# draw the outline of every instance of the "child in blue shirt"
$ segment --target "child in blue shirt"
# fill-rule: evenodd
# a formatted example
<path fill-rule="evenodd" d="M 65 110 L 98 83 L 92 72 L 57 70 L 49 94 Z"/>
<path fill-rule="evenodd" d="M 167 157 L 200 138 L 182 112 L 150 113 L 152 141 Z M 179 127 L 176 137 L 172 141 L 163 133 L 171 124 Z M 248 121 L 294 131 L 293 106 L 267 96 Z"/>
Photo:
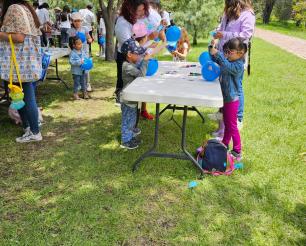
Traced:
<path fill-rule="evenodd" d="M 72 37 L 70 38 L 69 39 L 69 45 L 72 51 L 71 51 L 69 59 L 71 66 L 71 72 L 73 77 L 74 83 L 74 97 L 75 101 L 80 99 L 78 94 L 79 86 L 81 86 L 81 89 L 83 94 L 83 98 L 85 99 L 89 99 L 89 97 L 86 89 L 85 80 L 85 76 L 86 76 L 85 72 L 82 68 L 81 66 L 84 62 L 84 59 L 88 58 L 82 47 L 83 45 L 81 39 L 77 37 Z"/>
<path fill-rule="evenodd" d="M 239 84 L 244 71 L 244 56 L 247 51 L 247 46 L 242 38 L 232 38 L 223 46 L 224 54 L 219 51 L 213 47 L 209 49 L 214 61 L 220 65 L 221 74 L 220 79 L 221 88 L 223 96 L 224 103 L 223 110 L 223 118 L 225 126 L 224 136 L 222 142 L 228 147 L 232 138 L 233 142 L 233 149 L 231 152 L 234 157 L 239 161 L 242 157 L 241 152 L 241 140 L 240 135 L 237 124 L 237 116 L 239 105 Z"/>

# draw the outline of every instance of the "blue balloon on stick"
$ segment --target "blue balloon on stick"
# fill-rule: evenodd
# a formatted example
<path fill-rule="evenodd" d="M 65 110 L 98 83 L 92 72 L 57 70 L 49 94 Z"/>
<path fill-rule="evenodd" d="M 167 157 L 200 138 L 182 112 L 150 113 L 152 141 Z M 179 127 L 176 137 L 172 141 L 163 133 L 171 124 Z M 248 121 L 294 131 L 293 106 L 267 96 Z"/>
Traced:
<path fill-rule="evenodd" d="M 213 81 L 217 79 L 220 75 L 220 68 L 216 63 L 208 61 L 204 66 L 203 64 L 202 71 L 202 75 L 205 80 L 209 81 Z"/>
<path fill-rule="evenodd" d="M 172 26 L 167 29 L 166 34 L 167 41 L 172 42 L 176 42 L 180 39 L 181 35 L 181 30 L 176 26 Z"/>
<path fill-rule="evenodd" d="M 199 61 L 202 66 L 203 66 L 208 62 L 212 62 L 212 59 L 208 51 L 206 51 L 202 53 L 199 57 Z"/>
<path fill-rule="evenodd" d="M 77 32 L 76 35 L 82 42 L 83 43 L 87 42 L 86 41 L 86 37 L 85 33 L 81 32 Z"/>
<path fill-rule="evenodd" d="M 158 70 L 159 65 L 158 64 L 158 60 L 156 59 L 149 59 L 147 71 L 146 76 L 153 76 Z"/>
<path fill-rule="evenodd" d="M 177 48 L 177 42 L 167 42 L 168 45 L 166 46 L 167 50 L 171 53 L 175 51 Z"/>
<path fill-rule="evenodd" d="M 86 71 L 88 71 L 92 69 L 93 67 L 93 60 L 91 58 L 87 58 L 83 60 L 85 61 L 84 62 L 81 66 L 82 69 Z"/>

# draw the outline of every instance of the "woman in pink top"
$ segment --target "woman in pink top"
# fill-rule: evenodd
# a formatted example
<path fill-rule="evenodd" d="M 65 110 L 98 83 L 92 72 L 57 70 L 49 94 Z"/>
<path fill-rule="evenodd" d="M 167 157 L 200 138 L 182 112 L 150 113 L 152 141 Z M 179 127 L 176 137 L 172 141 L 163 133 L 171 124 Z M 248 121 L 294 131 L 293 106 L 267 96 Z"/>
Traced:
<path fill-rule="evenodd" d="M 240 37 L 243 38 L 245 43 L 249 42 L 253 35 L 255 27 L 255 16 L 254 11 L 252 7 L 252 0 L 225 0 L 225 4 L 224 13 L 221 23 L 217 29 L 212 44 L 216 46 L 218 50 L 223 52 L 223 45 L 229 40 L 236 37 Z M 239 126 L 242 127 L 243 114 L 244 110 L 244 96 L 242 83 L 243 75 L 239 84 L 239 108 L 237 116 Z M 212 133 L 217 137 L 222 139 L 224 132 L 224 125 L 222 119 L 219 123 L 219 128 L 216 132 Z"/>

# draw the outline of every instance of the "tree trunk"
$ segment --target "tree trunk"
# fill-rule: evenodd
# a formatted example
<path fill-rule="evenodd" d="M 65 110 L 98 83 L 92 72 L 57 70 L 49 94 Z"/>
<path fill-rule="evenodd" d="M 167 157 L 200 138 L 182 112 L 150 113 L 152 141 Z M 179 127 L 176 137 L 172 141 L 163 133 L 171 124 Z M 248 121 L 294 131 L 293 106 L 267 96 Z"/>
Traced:
<path fill-rule="evenodd" d="M 107 6 L 105 5 L 103 0 L 99 0 L 99 3 L 102 11 L 102 15 L 105 23 L 106 31 L 106 41 L 105 60 L 108 61 L 113 61 L 114 59 L 114 53 L 115 49 L 114 44 L 114 30 L 117 12 L 120 7 L 122 3 L 122 0 L 118 0 L 116 6 L 114 6 L 114 0 L 107 0 L 108 4 Z"/>
<path fill-rule="evenodd" d="M 270 20 L 270 18 L 274 5 L 276 1 L 277 0 L 266 0 L 265 3 L 265 7 L 263 11 L 263 23 L 265 24 L 269 24 Z"/>
<path fill-rule="evenodd" d="M 193 45 L 197 45 L 198 44 L 197 39 L 197 29 L 194 25 L 194 32 L 193 41 Z"/>

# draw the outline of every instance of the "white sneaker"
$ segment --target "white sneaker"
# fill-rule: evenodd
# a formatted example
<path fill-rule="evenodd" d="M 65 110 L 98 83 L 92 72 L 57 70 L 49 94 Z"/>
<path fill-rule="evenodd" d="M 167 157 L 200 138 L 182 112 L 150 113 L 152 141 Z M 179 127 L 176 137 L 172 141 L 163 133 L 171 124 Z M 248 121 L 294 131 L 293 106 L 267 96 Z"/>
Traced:
<path fill-rule="evenodd" d="M 22 137 L 16 138 L 16 142 L 19 143 L 24 143 L 35 142 L 40 141 L 42 140 L 42 136 L 40 132 L 39 133 L 34 135 L 31 131 L 29 133 L 25 133 Z"/>
<path fill-rule="evenodd" d="M 87 83 L 87 92 L 91 92 L 92 90 L 91 84 L 89 83 Z"/>
<path fill-rule="evenodd" d="M 223 114 L 219 112 L 215 112 L 217 113 L 208 114 L 208 118 L 215 121 L 223 120 Z"/>
<path fill-rule="evenodd" d="M 243 121 L 239 121 L 237 118 L 237 126 L 239 131 L 241 131 L 243 127 Z"/>
<path fill-rule="evenodd" d="M 24 133 L 24 135 L 29 135 L 31 132 L 30 127 L 26 127 L 28 128 L 23 129 Z"/>

